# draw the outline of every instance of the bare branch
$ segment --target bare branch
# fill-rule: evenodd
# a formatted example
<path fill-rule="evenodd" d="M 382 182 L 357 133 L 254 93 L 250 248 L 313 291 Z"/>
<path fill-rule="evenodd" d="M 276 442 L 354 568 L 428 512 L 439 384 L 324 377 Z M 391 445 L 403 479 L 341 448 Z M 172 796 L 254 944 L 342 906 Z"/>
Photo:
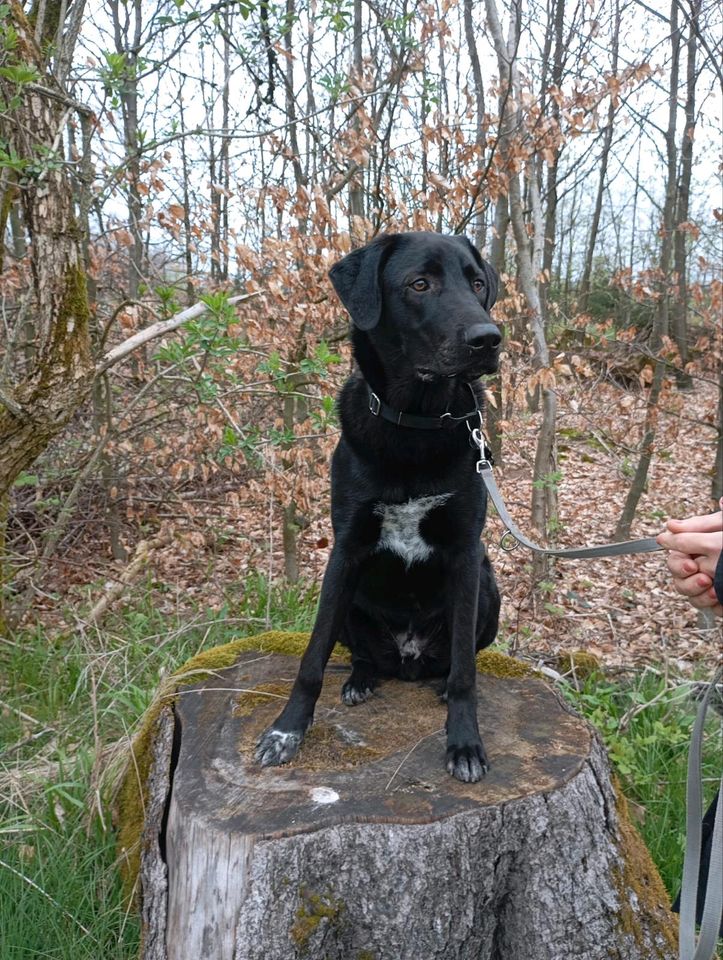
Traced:
<path fill-rule="evenodd" d="M 209 308 L 206 303 L 200 302 L 178 313 L 166 320 L 155 323 L 133 335 L 105 354 L 96 366 L 94 376 L 96 378 L 140 347 L 146 343 L 175 330 L 186 322 L 204 314 Z M 253 293 L 229 298 L 228 303 L 234 304 L 246 301 L 256 297 L 258 293 Z"/>

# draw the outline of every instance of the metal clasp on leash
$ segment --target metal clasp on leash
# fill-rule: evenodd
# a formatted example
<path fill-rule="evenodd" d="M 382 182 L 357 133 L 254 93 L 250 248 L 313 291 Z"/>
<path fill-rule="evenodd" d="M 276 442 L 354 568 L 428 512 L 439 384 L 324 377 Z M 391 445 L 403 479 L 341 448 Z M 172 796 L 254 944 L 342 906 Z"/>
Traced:
<path fill-rule="evenodd" d="M 370 412 L 375 416 L 379 415 L 381 407 L 381 401 L 379 397 L 374 392 L 370 391 L 369 408 Z"/>
<path fill-rule="evenodd" d="M 468 421 L 467 426 L 470 433 L 470 438 L 473 446 L 478 447 L 480 454 L 480 458 L 476 464 L 476 473 L 481 474 L 483 470 L 492 468 L 494 464 L 493 457 L 483 430 L 483 425 L 482 414 L 480 410 L 479 415 L 480 423 L 479 427 L 471 428 Z"/>

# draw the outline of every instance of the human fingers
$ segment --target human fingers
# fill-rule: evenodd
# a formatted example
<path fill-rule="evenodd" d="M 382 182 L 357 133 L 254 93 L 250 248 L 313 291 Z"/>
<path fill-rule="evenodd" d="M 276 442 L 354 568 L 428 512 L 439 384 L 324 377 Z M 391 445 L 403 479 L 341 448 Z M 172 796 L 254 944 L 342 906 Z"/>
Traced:
<path fill-rule="evenodd" d="M 673 580 L 674 589 L 680 594 L 691 600 L 709 593 L 712 586 L 712 580 L 709 576 L 699 573 L 693 576 L 685 578 Z"/>
<path fill-rule="evenodd" d="M 696 597 L 689 598 L 690 604 L 695 608 L 701 610 L 708 610 L 718 617 L 723 617 L 723 606 L 718 599 L 714 590 L 711 589 Z"/>
<path fill-rule="evenodd" d="M 674 551 L 669 551 L 666 556 L 666 563 L 673 577 L 680 579 L 690 576 L 700 571 L 696 559 L 687 554 L 681 553 Z"/>
<path fill-rule="evenodd" d="M 664 532 L 656 538 L 658 543 L 666 549 L 689 555 L 695 559 L 700 570 L 712 576 L 720 553 L 723 548 L 723 533 L 717 531 L 710 533 L 677 533 Z"/>
<path fill-rule="evenodd" d="M 666 522 L 666 526 L 669 531 L 673 533 L 699 532 L 703 533 L 723 530 L 723 510 L 717 512 L 695 517 L 686 518 L 681 520 L 675 519 L 670 519 Z"/>

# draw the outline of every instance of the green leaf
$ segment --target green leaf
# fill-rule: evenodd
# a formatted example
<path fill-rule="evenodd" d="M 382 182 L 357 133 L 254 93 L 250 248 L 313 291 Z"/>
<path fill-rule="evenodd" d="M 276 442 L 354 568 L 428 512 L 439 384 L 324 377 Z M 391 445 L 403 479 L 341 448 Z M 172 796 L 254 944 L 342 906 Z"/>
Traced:
<path fill-rule="evenodd" d="M 266 360 L 258 364 L 257 371 L 261 373 L 267 373 L 275 376 L 281 372 L 281 358 L 278 351 L 273 351 Z"/>
<path fill-rule="evenodd" d="M 39 81 L 39 74 L 35 68 L 26 64 L 16 64 L 10 66 L 0 67 L 0 76 L 1 76 L 19 85 Z"/>
<path fill-rule="evenodd" d="M 4 168 L 12 170 L 17 173 L 23 173 L 29 165 L 29 160 L 19 157 L 12 147 L 9 147 L 0 140 L 0 169 Z M 12 103 L 9 105 L 12 110 Z"/>
<path fill-rule="evenodd" d="M 15 486 L 19 487 L 36 486 L 40 483 L 38 475 L 24 473 L 23 471 L 15 481 Z"/>

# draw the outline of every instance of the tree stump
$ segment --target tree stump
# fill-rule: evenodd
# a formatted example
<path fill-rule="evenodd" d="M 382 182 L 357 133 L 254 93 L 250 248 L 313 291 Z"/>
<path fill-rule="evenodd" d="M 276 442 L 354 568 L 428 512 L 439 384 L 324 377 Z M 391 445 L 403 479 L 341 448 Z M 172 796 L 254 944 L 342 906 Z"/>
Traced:
<path fill-rule="evenodd" d="M 676 928 L 662 884 L 612 785 L 605 753 L 594 730 L 568 708 L 550 685 L 534 676 L 479 675 L 479 725 L 492 768 L 480 784 L 462 784 L 444 772 L 446 709 L 430 685 L 386 681 L 370 701 L 352 709 L 340 703 L 339 692 L 349 666 L 331 660 L 314 722 L 298 757 L 286 767 L 261 769 L 252 761 L 256 737 L 276 716 L 297 672 L 298 657 L 246 649 L 235 655 L 235 663 L 178 690 L 173 702 L 162 700 L 149 735 L 139 882 L 143 922 L 142 960 L 552 960 L 646 960 L 676 957 Z M 492 654 L 504 673 L 525 673 L 517 662 Z M 137 780 L 144 763 L 129 764 Z"/>

